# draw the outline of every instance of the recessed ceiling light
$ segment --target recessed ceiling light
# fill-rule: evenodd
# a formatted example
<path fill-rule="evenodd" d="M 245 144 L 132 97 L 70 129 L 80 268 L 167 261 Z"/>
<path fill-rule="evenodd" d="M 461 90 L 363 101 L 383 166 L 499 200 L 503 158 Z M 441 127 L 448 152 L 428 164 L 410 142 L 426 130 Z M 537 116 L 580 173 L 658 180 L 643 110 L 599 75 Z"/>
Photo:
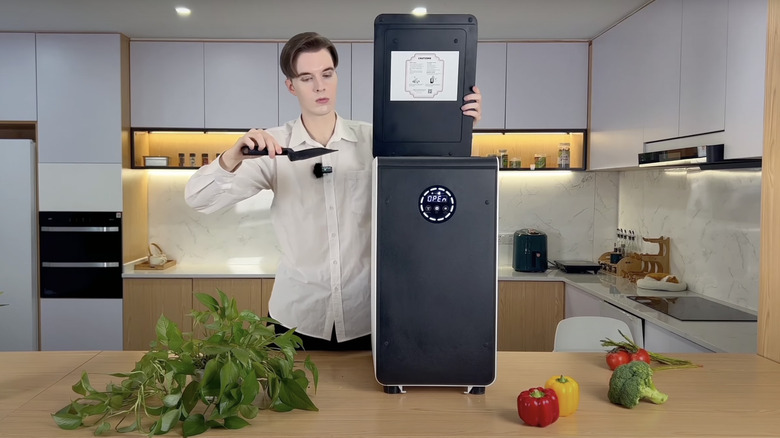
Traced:
<path fill-rule="evenodd" d="M 190 15 L 192 11 L 188 8 L 183 6 L 179 6 L 175 8 L 175 9 L 178 15 L 182 17 L 186 17 Z"/>
<path fill-rule="evenodd" d="M 412 10 L 412 14 L 416 16 L 423 16 L 427 14 L 427 8 L 423 7 L 417 7 Z"/>

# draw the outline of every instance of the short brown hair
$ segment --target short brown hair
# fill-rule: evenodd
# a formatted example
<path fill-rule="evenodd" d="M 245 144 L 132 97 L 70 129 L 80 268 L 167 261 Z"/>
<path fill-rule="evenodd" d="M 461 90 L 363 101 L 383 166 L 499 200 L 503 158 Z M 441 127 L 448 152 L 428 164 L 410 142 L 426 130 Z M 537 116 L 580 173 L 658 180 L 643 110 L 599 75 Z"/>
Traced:
<path fill-rule="evenodd" d="M 288 80 L 298 76 L 295 64 L 300 53 L 307 52 L 316 52 L 322 49 L 326 49 L 330 52 L 335 69 L 338 65 L 338 56 L 337 51 L 333 43 L 328 39 L 314 32 L 304 32 L 296 35 L 289 39 L 282 49 L 280 56 L 280 68 Z"/>

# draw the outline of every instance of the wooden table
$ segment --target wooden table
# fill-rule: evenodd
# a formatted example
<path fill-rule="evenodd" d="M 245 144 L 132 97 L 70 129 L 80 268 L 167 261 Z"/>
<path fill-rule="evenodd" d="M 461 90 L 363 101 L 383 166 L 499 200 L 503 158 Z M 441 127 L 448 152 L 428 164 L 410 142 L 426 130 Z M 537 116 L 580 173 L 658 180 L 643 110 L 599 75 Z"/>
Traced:
<path fill-rule="evenodd" d="M 586 436 L 708 436 L 780 436 L 780 364 L 756 355 L 744 354 L 675 354 L 702 364 L 703 368 L 659 371 L 655 375 L 656 386 L 670 397 L 665 405 L 655 405 L 645 402 L 630 410 L 608 402 L 606 395 L 610 372 L 601 353 L 580 353 L 499 352 L 497 381 L 482 395 L 463 394 L 463 388 L 407 387 L 407 394 L 387 395 L 375 380 L 370 352 L 339 353 L 315 352 L 310 354 L 320 370 L 320 387 L 312 398 L 320 412 L 295 411 L 284 413 L 262 411 L 246 428 L 239 430 L 209 430 L 204 437 L 294 436 L 536 436 L 559 435 Z M 82 370 L 89 372 L 92 385 L 101 389 L 113 377 L 98 374 L 129 371 L 142 352 L 20 352 L 0 354 L 0 436 L 91 437 L 93 429 L 66 431 L 57 428 L 50 415 L 75 397 L 70 387 L 79 380 Z M 578 412 L 545 428 L 528 427 L 518 418 L 515 399 L 521 390 L 542 385 L 550 376 L 561 373 L 574 377 L 581 385 L 581 400 Z M 139 436 L 135 434 L 116 434 L 107 436 Z M 180 435 L 182 430 L 178 427 L 171 434 Z"/>

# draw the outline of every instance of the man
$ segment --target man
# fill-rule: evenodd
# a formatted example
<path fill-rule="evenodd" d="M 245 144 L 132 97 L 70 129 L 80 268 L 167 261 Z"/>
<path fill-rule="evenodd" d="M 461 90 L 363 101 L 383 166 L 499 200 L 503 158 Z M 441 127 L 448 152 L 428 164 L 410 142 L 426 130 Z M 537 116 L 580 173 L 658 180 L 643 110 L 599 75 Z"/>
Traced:
<path fill-rule="evenodd" d="M 199 169 L 185 186 L 185 202 L 198 211 L 210 213 L 250 197 L 263 190 L 275 191 L 270 213 L 282 253 L 269 306 L 269 315 L 281 323 L 276 329 L 279 333 L 295 327 L 306 349 L 359 350 L 370 349 L 370 216 L 372 148 L 372 128 L 369 123 L 341 119 L 335 112 L 336 103 L 338 55 L 333 43 L 312 31 L 293 36 L 282 49 L 280 63 L 288 91 L 299 99 L 301 117 L 275 129 L 251 129 L 214 162 Z M 296 150 L 323 147 L 339 151 L 322 157 L 322 162 L 332 167 L 333 173 L 315 176 L 311 160 L 291 162 L 285 157 L 275 158 L 283 146 Z M 475 86 L 474 93 L 465 96 L 462 112 L 478 121 L 481 115 L 481 95 Z M 240 151 L 243 146 L 268 150 L 268 158 L 247 157 Z"/>

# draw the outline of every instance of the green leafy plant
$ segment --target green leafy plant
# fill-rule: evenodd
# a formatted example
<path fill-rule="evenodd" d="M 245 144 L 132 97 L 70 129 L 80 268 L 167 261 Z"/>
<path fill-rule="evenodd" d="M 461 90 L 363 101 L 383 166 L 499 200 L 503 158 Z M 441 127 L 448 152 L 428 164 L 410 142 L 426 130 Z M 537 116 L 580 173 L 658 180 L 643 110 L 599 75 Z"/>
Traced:
<path fill-rule="evenodd" d="M 175 323 L 162 315 L 156 324 L 156 339 L 131 372 L 109 374 L 123 379 L 120 384 L 109 383 L 104 392 L 93 389 L 86 371 L 72 389 L 81 396 L 52 415 L 59 428 L 66 429 L 95 426 L 95 436 L 108 431 L 113 427 L 119 433 L 136 431 L 152 435 L 168 433 L 181 423 L 182 436 L 198 435 L 213 427 L 232 429 L 242 428 L 264 408 L 281 412 L 295 409 L 318 410 L 306 392 L 309 382 L 307 372 L 294 360 L 296 347 L 303 345 L 292 329 L 278 336 L 268 324 L 279 323 L 271 318 L 260 317 L 248 310 L 238 312 L 235 301 L 218 289 L 219 301 L 207 294 L 197 293 L 196 297 L 207 309 L 203 311 L 194 310 L 191 315 L 194 319 L 193 334 L 199 330 L 204 336 L 196 337 L 191 333 L 182 333 Z M 318 382 L 318 370 L 308 355 L 302 364 L 311 374 L 315 392 Z"/>

